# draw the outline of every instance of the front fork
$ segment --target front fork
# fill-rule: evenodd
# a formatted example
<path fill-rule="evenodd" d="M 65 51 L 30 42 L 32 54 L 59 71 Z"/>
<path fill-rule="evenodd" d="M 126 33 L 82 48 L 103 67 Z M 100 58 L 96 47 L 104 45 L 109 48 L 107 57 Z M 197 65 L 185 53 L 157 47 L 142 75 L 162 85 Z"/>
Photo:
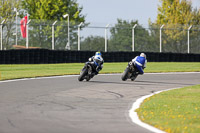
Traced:
<path fill-rule="evenodd" d="M 86 76 L 92 77 L 92 66 L 87 62 L 83 68 L 83 69 L 87 69 L 87 73 L 88 73 Z"/>

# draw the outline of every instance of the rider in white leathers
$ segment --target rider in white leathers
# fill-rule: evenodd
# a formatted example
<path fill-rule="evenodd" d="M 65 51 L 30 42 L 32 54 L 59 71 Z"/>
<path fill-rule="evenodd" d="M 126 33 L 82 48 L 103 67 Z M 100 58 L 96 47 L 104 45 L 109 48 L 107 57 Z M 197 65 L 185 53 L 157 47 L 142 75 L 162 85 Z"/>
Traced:
<path fill-rule="evenodd" d="M 101 52 L 96 52 L 95 55 L 89 58 L 89 61 L 94 63 L 95 69 L 96 71 L 94 73 L 96 76 L 98 74 L 101 69 L 102 71 L 104 61 L 102 57 L 102 56 Z"/>

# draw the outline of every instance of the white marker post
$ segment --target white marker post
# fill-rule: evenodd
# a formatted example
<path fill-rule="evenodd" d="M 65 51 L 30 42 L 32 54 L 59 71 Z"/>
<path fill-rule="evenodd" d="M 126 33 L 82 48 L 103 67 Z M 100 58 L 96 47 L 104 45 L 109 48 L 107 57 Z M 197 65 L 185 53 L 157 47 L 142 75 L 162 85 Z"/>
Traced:
<path fill-rule="evenodd" d="M 54 26 L 57 22 L 56 20 L 52 25 L 52 50 L 56 49 L 55 48 L 54 39 L 55 41 L 54 36 Z"/>
<path fill-rule="evenodd" d="M 137 25 L 138 24 L 135 24 L 132 29 L 132 51 L 135 51 L 135 32 L 134 31 Z"/>
<path fill-rule="evenodd" d="M 189 36 L 190 32 L 189 34 L 191 27 L 192 29 L 192 24 L 188 29 L 188 55 L 190 52 L 190 40 Z"/>
<path fill-rule="evenodd" d="M 164 23 L 160 28 L 160 52 L 162 52 L 162 28 L 164 27 Z"/>
<path fill-rule="evenodd" d="M 70 35 L 69 30 L 70 32 L 69 25 L 69 14 L 67 14 L 63 15 L 64 18 L 68 17 L 68 42 L 66 46 L 66 49 L 70 50 Z"/>
<path fill-rule="evenodd" d="M 29 46 L 29 38 L 28 25 L 31 21 L 32 20 L 29 20 L 26 25 L 27 25 L 26 28 L 26 48 L 30 47 Z"/>
<path fill-rule="evenodd" d="M 78 51 L 80 51 L 80 27 L 82 26 L 83 22 L 81 22 L 78 26 Z"/>
<path fill-rule="evenodd" d="M 14 10 L 16 13 L 16 46 L 18 42 L 17 34 L 18 30 L 17 29 L 17 17 L 19 13 L 17 10 L 17 8 L 14 8 Z"/>
<path fill-rule="evenodd" d="M 107 29 L 109 26 L 109 24 L 107 24 L 105 28 L 105 52 L 107 52 Z"/>
<path fill-rule="evenodd" d="M 4 19 L 1 23 L 1 51 L 3 47 L 3 24 L 5 21 Z"/>

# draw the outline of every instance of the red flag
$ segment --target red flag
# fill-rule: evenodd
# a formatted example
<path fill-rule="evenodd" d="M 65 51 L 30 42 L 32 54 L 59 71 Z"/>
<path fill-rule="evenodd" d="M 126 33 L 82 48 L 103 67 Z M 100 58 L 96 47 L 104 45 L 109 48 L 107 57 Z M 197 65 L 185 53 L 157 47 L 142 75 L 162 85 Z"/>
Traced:
<path fill-rule="evenodd" d="M 26 38 L 26 28 L 27 20 L 27 16 L 26 16 L 23 18 L 22 19 L 20 22 L 21 26 L 21 34 L 23 38 Z"/>

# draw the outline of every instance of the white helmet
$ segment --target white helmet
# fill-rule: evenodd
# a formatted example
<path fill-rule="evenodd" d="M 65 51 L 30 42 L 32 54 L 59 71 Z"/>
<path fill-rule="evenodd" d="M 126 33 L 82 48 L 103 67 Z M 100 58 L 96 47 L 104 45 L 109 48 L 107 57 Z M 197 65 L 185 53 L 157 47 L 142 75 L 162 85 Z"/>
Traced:
<path fill-rule="evenodd" d="M 142 53 L 141 52 L 140 56 L 146 58 L 146 54 Z"/>
<path fill-rule="evenodd" d="M 99 64 L 101 64 L 102 61 L 103 63 L 103 58 L 99 55 L 95 55 L 94 57 L 94 61 Z"/>
<path fill-rule="evenodd" d="M 99 51 L 95 53 L 95 57 L 96 56 L 99 55 L 97 56 L 102 56 L 101 51 L 100 53 Z"/>

